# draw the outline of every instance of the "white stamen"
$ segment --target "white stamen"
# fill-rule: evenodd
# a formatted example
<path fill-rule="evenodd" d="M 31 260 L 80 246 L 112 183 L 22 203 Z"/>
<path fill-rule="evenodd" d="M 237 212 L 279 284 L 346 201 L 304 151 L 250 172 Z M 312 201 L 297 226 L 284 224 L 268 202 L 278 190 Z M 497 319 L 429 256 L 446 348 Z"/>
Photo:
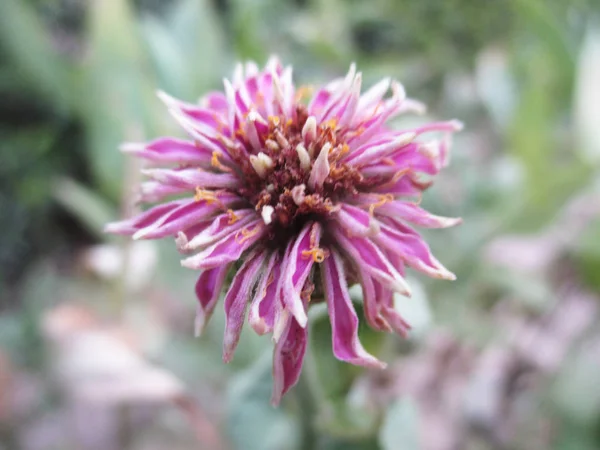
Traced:
<path fill-rule="evenodd" d="M 317 133 L 316 128 L 317 130 L 317 124 L 315 116 L 309 116 L 306 121 L 303 127 L 302 132 L 302 137 L 306 145 L 307 144 L 313 141 L 316 137 Z"/>
<path fill-rule="evenodd" d="M 305 195 L 305 191 L 306 187 L 304 183 L 300 185 L 296 186 L 291 190 L 292 198 L 295 204 L 299 206 L 303 204 L 304 203 Z"/>
<path fill-rule="evenodd" d="M 250 155 L 250 161 L 257 174 L 262 178 L 265 178 L 268 172 L 268 169 L 271 169 L 274 165 L 273 160 L 267 155 L 261 152 L 257 155 Z"/>
<path fill-rule="evenodd" d="M 274 209 L 272 205 L 267 205 L 262 208 L 261 212 L 261 216 L 265 224 L 268 225 L 272 222 L 272 218 L 274 211 Z"/>
<path fill-rule="evenodd" d="M 307 150 L 303 144 L 298 144 L 296 147 L 296 151 L 298 155 L 300 162 L 300 167 L 304 170 L 309 170 L 310 168 L 310 156 Z"/>
<path fill-rule="evenodd" d="M 265 145 L 269 150 L 274 151 L 279 151 L 280 149 L 279 145 L 276 141 L 269 139 L 268 138 L 265 142 Z"/>

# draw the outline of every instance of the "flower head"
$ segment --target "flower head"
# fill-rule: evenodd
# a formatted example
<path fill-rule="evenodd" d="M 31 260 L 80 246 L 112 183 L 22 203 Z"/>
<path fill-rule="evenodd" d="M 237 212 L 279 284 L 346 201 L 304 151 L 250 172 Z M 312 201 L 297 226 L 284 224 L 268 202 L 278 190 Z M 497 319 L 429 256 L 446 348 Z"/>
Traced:
<path fill-rule="evenodd" d="M 457 121 L 432 123 L 407 130 L 392 130 L 385 123 L 401 113 L 422 111 L 423 105 L 407 98 L 401 85 L 387 78 L 361 94 L 361 74 L 352 66 L 345 78 L 332 81 L 305 101 L 306 89 L 293 86 L 292 71 L 273 58 L 261 72 L 253 62 L 239 67 L 232 82 L 224 80 L 225 91 L 209 93 L 197 104 L 184 103 L 161 92 L 160 96 L 191 139 L 161 138 L 148 143 L 123 145 L 123 149 L 160 167 L 143 170 L 150 180 L 142 184 L 141 201 L 159 204 L 131 219 L 107 225 L 107 231 L 146 240 L 174 236 L 179 250 L 188 255 L 181 265 L 201 271 L 195 288 L 199 302 L 195 328 L 200 334 L 225 288 L 226 326 L 224 340 L 224 361 L 231 361 L 247 311 L 250 325 L 259 334 L 272 333 L 275 344 L 273 363 L 274 382 L 273 403 L 277 402 L 298 380 L 307 343 L 307 311 L 310 303 L 326 301 L 332 326 L 333 353 L 339 360 L 368 367 L 382 367 L 386 365 L 365 351 L 358 339 L 358 318 L 347 289 L 350 284 L 361 283 L 366 321 L 377 330 L 406 334 L 410 326 L 394 310 L 394 293 L 411 294 L 404 278 L 406 266 L 437 278 L 454 279 L 453 275 L 433 257 L 426 243 L 409 224 L 425 227 L 449 227 L 460 220 L 434 216 L 417 205 L 421 192 L 431 184 L 431 178 L 447 163 L 450 135 L 461 127 Z M 231 285 L 224 287 L 228 272 L 235 272 Z M 426 139 L 434 132 L 438 139 Z"/>

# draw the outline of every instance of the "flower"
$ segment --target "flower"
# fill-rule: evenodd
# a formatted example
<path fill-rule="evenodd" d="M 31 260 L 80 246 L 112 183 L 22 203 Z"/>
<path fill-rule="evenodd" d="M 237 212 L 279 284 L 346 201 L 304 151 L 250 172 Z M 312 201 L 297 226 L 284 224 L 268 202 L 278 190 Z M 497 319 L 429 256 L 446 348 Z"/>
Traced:
<path fill-rule="evenodd" d="M 402 85 L 386 78 L 361 95 L 361 76 L 353 64 L 345 78 L 335 80 L 315 92 L 309 102 L 304 101 L 309 88 L 294 88 L 291 67 L 284 68 L 273 57 L 262 71 L 253 62 L 237 68 L 232 82 L 224 81 L 225 92 L 211 92 L 197 104 L 186 103 L 160 93 L 170 112 L 193 140 L 164 137 L 150 142 L 123 145 L 123 150 L 158 166 L 142 171 L 150 179 L 141 186 L 141 201 L 159 204 L 131 219 L 107 225 L 107 232 L 130 235 L 135 239 L 156 239 L 174 235 L 178 249 L 189 256 L 182 260 L 182 266 L 201 271 L 196 286 L 198 301 L 196 332 L 200 333 L 210 317 L 223 290 L 226 316 L 223 358 L 226 363 L 232 359 L 248 309 L 248 322 L 258 334 L 272 333 L 275 344 L 273 362 L 274 386 L 272 400 L 274 404 L 298 381 L 307 344 L 307 311 L 310 303 L 326 301 L 332 327 L 333 353 L 337 359 L 362 366 L 381 368 L 386 365 L 365 351 L 358 338 L 358 319 L 347 288 L 358 281 L 363 289 L 365 318 L 372 328 L 406 334 L 410 326 L 394 311 L 394 293 L 411 295 L 404 278 L 405 265 L 436 278 L 455 279 L 437 260 L 411 224 L 438 229 L 458 224 L 459 220 L 434 216 L 418 206 L 420 195 L 448 160 L 449 137 L 462 126 L 457 121 L 439 122 L 399 131 L 386 127 L 386 121 L 402 113 L 423 111 L 423 105 L 406 97 Z M 228 274 L 235 274 L 228 288 L 224 288 Z M 439 139 L 424 139 L 434 131 Z"/>

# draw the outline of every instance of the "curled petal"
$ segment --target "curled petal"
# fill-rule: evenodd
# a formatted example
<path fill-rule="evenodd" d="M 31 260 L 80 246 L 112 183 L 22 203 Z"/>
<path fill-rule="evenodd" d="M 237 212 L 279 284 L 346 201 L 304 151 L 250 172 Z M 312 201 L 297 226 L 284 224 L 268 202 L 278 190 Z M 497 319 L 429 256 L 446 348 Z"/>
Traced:
<path fill-rule="evenodd" d="M 105 232 L 109 233 L 125 235 L 132 235 L 141 229 L 145 228 L 152 225 L 161 218 L 177 209 L 181 206 L 189 203 L 189 200 L 177 200 L 155 206 L 133 218 L 122 221 L 110 223 L 105 226 Z"/>
<path fill-rule="evenodd" d="M 247 305 L 255 284 L 258 273 L 264 261 L 264 251 L 258 251 L 250 255 L 247 260 L 243 263 L 233 280 L 224 300 L 224 304 L 226 320 L 223 347 L 223 361 L 227 363 L 230 362 L 237 346 L 242 328 Z"/>
<path fill-rule="evenodd" d="M 142 173 L 159 182 L 165 184 L 193 190 L 197 187 L 203 189 L 232 189 L 240 185 L 240 181 L 237 176 L 231 173 L 214 173 L 195 168 L 177 170 L 173 169 L 148 169 L 142 170 Z"/>
<path fill-rule="evenodd" d="M 319 251 L 324 252 L 318 248 L 321 234 L 321 225 L 316 222 L 305 225 L 296 239 L 289 244 L 284 256 L 283 262 L 284 266 L 283 275 L 280 279 L 280 288 L 284 304 L 290 311 L 302 327 L 306 326 L 307 318 L 305 308 L 300 295 L 300 291 L 309 275 L 314 262 L 322 259 L 324 255 L 319 256 Z"/>
<path fill-rule="evenodd" d="M 213 149 L 208 148 L 192 142 L 180 139 L 172 138 L 160 138 L 147 143 L 126 143 L 121 146 L 121 150 L 123 151 L 156 163 L 178 164 L 197 165 L 207 168 L 211 167 L 211 162 L 213 155 Z"/>
<path fill-rule="evenodd" d="M 331 149 L 331 145 L 328 141 L 321 149 L 319 154 L 313 165 L 308 182 L 309 187 L 314 190 L 322 187 L 325 180 L 330 172 L 330 166 L 328 158 Z"/>
<path fill-rule="evenodd" d="M 159 90 L 158 96 L 168 107 L 170 111 L 178 113 L 188 118 L 195 128 L 208 136 L 215 137 L 222 132 L 228 132 L 226 125 L 223 122 L 221 117 L 210 109 L 184 102 L 173 97 Z"/>
<path fill-rule="evenodd" d="M 274 406 L 278 405 L 283 395 L 298 382 L 302 367 L 308 341 L 307 330 L 298 323 L 293 316 L 288 316 L 286 325 L 280 339 L 276 342 L 273 357 L 273 390 L 271 402 Z"/>
<path fill-rule="evenodd" d="M 257 219 L 232 235 L 226 236 L 209 247 L 198 253 L 181 261 L 182 266 L 193 269 L 207 269 L 212 268 L 238 260 L 244 252 L 253 246 L 264 235 L 266 228 L 262 219 Z"/>
<path fill-rule="evenodd" d="M 371 215 L 365 211 L 352 205 L 344 204 L 341 208 L 332 214 L 332 220 L 336 221 L 346 232 L 348 235 L 357 236 L 371 236 L 375 234 L 379 231 L 379 225 L 376 219 Z"/>
<path fill-rule="evenodd" d="M 198 304 L 195 322 L 195 335 L 200 336 L 204 328 L 211 316 L 217 303 L 221 293 L 226 275 L 231 265 L 224 265 L 216 268 L 203 271 L 199 277 L 196 284 L 195 289 L 198 300 Z"/>
<path fill-rule="evenodd" d="M 237 232 L 257 217 L 254 210 L 250 209 L 231 211 L 217 216 L 212 220 L 210 226 L 202 228 L 199 232 L 188 237 L 188 242 L 180 250 L 187 251 L 195 250 L 213 243 L 227 236 L 234 236 Z"/>
<path fill-rule="evenodd" d="M 379 246 L 387 251 L 398 255 L 411 267 L 433 277 L 452 280 L 456 279 L 455 275 L 448 271 L 431 253 L 429 247 L 421 237 L 413 230 L 409 227 L 394 221 L 393 227 L 382 224 L 380 233 L 373 237 L 373 241 Z"/>
<path fill-rule="evenodd" d="M 368 238 L 354 237 L 348 237 L 341 228 L 335 234 L 335 238 L 338 243 L 340 248 L 351 257 L 355 264 L 361 266 L 370 276 L 374 277 L 394 291 L 401 293 L 405 295 L 410 295 L 410 289 L 404 279 L 392 265 L 381 250 Z"/>
<path fill-rule="evenodd" d="M 251 305 L 248 319 L 250 324 L 257 334 L 261 335 L 273 331 L 279 307 L 281 309 L 281 304 L 278 287 L 281 273 L 281 260 L 277 252 L 273 252 L 270 257 L 262 273 L 256 289 L 256 294 Z"/>
<path fill-rule="evenodd" d="M 225 210 L 240 200 L 237 196 L 230 194 L 223 194 L 213 200 L 203 200 L 197 201 L 194 199 L 185 200 L 176 208 L 165 214 L 147 226 L 139 229 L 132 235 L 133 239 L 155 239 L 176 235 L 178 231 L 186 229 L 197 223 L 208 219 L 220 211 Z"/>
<path fill-rule="evenodd" d="M 330 256 L 321 265 L 321 271 L 327 304 L 332 328 L 332 342 L 334 355 L 340 360 L 354 364 L 368 367 L 385 368 L 385 364 L 366 352 L 358 339 L 358 318 L 349 296 L 342 259 L 333 249 Z"/>
<path fill-rule="evenodd" d="M 354 165 L 360 165 L 378 161 L 392 153 L 404 151 L 417 135 L 413 132 L 403 132 L 401 133 L 396 133 L 390 136 L 386 140 L 375 143 L 369 143 L 360 147 L 348 154 L 344 161 L 349 164 Z"/>
<path fill-rule="evenodd" d="M 459 218 L 452 218 L 437 216 L 430 213 L 419 206 L 415 203 L 403 201 L 388 202 L 378 207 L 376 211 L 378 215 L 386 216 L 395 219 L 401 219 L 425 228 L 445 228 L 455 226 L 463 221 Z"/>

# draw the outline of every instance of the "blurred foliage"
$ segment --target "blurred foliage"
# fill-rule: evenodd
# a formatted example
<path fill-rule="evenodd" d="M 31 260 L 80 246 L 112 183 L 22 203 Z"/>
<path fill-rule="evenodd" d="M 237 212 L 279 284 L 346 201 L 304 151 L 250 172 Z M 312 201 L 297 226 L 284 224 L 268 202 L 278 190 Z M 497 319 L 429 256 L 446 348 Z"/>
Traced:
<path fill-rule="evenodd" d="M 438 257 L 459 276 L 454 284 L 416 280 L 422 294 L 397 306 L 420 325 L 411 339 L 403 343 L 360 327 L 364 345 L 389 360 L 421 355 L 433 330 L 445 329 L 482 353 L 509 338 L 494 311 L 512 307 L 520 318 L 542 319 L 561 301 L 560 272 L 519 270 L 525 250 L 500 269 L 493 261 L 513 251 L 503 245 L 490 258 L 490 242 L 518 232 L 532 241 L 549 237 L 529 253 L 542 252 L 560 241 L 555 271 L 573 269 L 568 285 L 576 284 L 597 299 L 600 292 L 599 217 L 578 226 L 579 215 L 568 214 L 568 205 L 579 197 L 600 198 L 598 104 L 600 69 L 600 6 L 591 0 L 421 1 L 395 0 L 109 0 L 3 0 L 0 4 L 0 194 L 0 312 L 0 343 L 22 367 L 43 371 L 45 350 L 38 327 L 44 310 L 61 298 L 80 298 L 106 313 L 105 299 L 122 296 L 121 282 L 105 282 L 82 274 L 77 252 L 92 244 L 115 242 L 101 234 L 103 224 L 130 205 L 137 169 L 116 150 L 121 142 L 178 132 L 153 94 L 158 88 L 191 102 L 210 89 L 218 88 L 237 60 L 264 60 L 273 52 L 293 65 L 299 83 L 316 83 L 343 72 L 354 59 L 369 83 L 388 74 L 403 81 L 410 96 L 427 101 L 434 116 L 460 118 L 467 130 L 456 137 L 453 163 L 422 201 L 433 212 L 464 217 L 461 228 L 425 234 Z M 271 343 L 245 331 L 236 360 L 229 368 L 221 365 L 219 353 L 223 316 L 218 312 L 201 343 L 189 339 L 191 328 L 171 332 L 150 354 L 193 388 L 209 396 L 205 384 L 216 387 L 227 400 L 225 432 L 234 448 L 396 448 L 398 438 L 406 449 L 417 448 L 416 424 L 425 417 L 409 396 L 390 400 L 385 408 L 370 408 L 367 402 L 351 402 L 364 370 L 339 363 L 331 356 L 330 325 L 323 310 L 312 315 L 311 354 L 305 370 L 314 386 L 287 397 L 279 411 L 267 405 L 270 389 L 269 360 L 262 354 Z M 550 406 L 529 412 L 536 421 L 561 419 L 552 441 L 558 449 L 592 449 L 600 446 L 600 399 L 594 389 L 599 356 L 589 354 L 597 323 L 581 339 L 557 372 L 551 372 L 536 401 Z M 153 284 L 131 301 L 138 315 L 146 299 L 164 291 L 181 298 L 188 314 L 192 308 L 192 274 L 181 272 L 176 255 L 163 251 Z M 508 448 L 535 448 L 531 437 L 518 435 Z M 312 417 L 302 417 L 302 396 L 308 396 Z M 318 433 L 308 445 L 305 434 Z"/>

